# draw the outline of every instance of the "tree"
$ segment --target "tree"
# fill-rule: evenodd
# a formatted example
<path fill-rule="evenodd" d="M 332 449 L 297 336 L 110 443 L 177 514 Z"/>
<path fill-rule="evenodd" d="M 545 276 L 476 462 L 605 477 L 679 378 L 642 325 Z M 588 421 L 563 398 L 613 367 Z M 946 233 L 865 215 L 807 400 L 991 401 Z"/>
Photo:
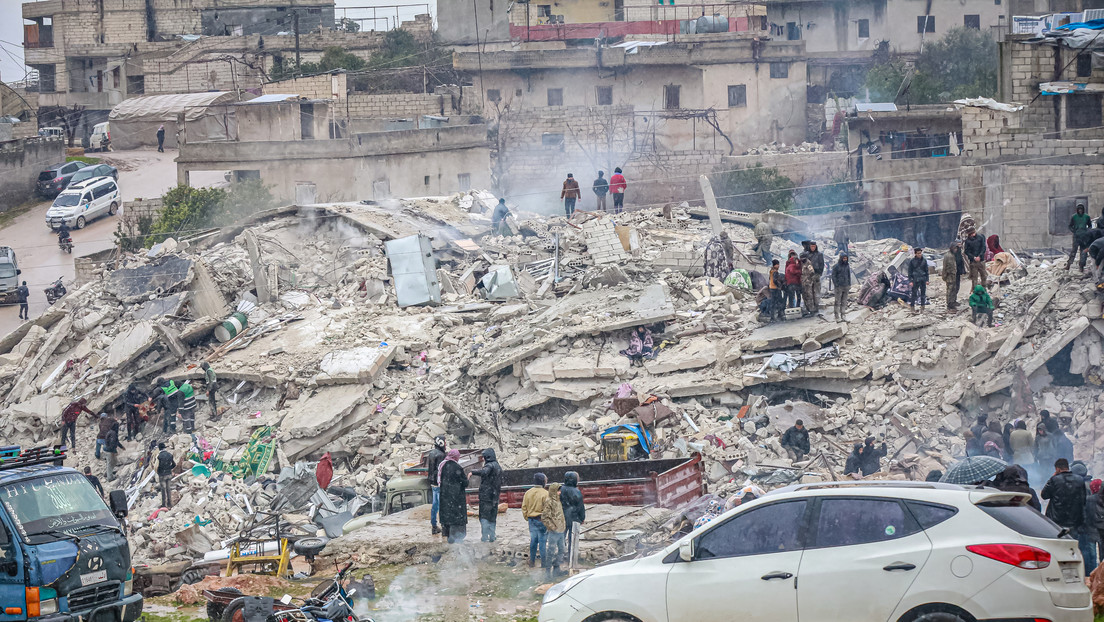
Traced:
<path fill-rule="evenodd" d="M 338 28 L 347 32 L 354 33 L 359 32 L 361 28 L 359 22 L 347 17 L 342 17 L 338 22 L 337 26 Z"/>
<path fill-rule="evenodd" d="M 759 164 L 746 169 L 726 170 L 724 164 L 709 176 L 719 207 L 728 210 L 751 212 L 761 212 L 769 210 L 784 212 L 793 208 L 795 182 L 780 173 L 777 168 L 768 168 Z"/>
<path fill-rule="evenodd" d="M 994 97 L 997 92 L 998 51 L 995 39 L 986 32 L 974 29 L 957 28 L 947 32 L 942 38 L 927 44 L 912 68 L 913 72 L 907 93 L 902 97 L 902 101 L 915 104 L 930 104 L 975 97 Z M 910 70 L 909 65 L 899 59 L 890 58 L 876 64 L 868 71 L 865 86 L 872 101 L 893 101 Z"/>
<path fill-rule="evenodd" d="M 163 208 L 155 222 L 129 222 L 125 228 L 120 224 L 116 235 L 117 243 L 125 250 L 151 245 L 179 235 L 190 235 L 196 230 L 228 225 L 257 212 L 274 206 L 276 202 L 269 189 L 260 179 L 250 179 L 234 183 L 228 189 L 214 188 L 196 188 L 181 185 L 171 189 L 162 198 Z"/>

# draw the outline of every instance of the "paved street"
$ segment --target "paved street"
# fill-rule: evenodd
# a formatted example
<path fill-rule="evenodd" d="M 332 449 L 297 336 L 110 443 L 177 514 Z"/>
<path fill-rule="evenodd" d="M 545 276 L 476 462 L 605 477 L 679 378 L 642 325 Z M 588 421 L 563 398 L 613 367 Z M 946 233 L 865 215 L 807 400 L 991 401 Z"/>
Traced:
<path fill-rule="evenodd" d="M 72 232 L 75 247 L 71 256 L 58 248 L 56 235 L 45 225 L 45 214 L 52 201 L 44 201 L 9 222 L 0 232 L 0 245 L 11 246 L 16 252 L 21 274 L 19 279 L 27 281 L 30 292 L 29 308 L 32 318 L 40 314 L 47 308 L 44 289 L 60 276 L 65 279 L 66 285 L 70 290 L 74 274 L 74 258 L 109 248 L 114 244 L 114 234 L 117 224 L 117 217 L 107 216 L 94 221 L 81 230 Z M 110 152 L 102 160 L 117 167 L 120 172 L 119 184 L 124 201 L 158 197 L 176 184 L 175 150 L 161 153 L 152 150 Z M 19 325 L 18 305 L 0 306 L 0 334 L 6 334 Z M 217 183 L 220 178 L 194 181 Z M 101 157 L 91 152 L 90 156 Z"/>

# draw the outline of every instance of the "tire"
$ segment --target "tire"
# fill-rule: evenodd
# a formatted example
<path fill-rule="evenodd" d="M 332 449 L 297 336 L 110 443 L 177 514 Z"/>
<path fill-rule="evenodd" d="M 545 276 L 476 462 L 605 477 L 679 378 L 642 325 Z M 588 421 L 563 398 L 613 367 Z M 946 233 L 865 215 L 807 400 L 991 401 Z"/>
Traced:
<path fill-rule="evenodd" d="M 210 622 L 220 622 L 227 606 L 213 601 L 208 601 L 206 607 L 207 616 Z M 217 589 L 216 592 L 240 595 L 242 594 L 237 588 L 229 587 Z"/>
<path fill-rule="evenodd" d="M 84 216 L 79 216 L 75 222 L 74 227 L 79 230 L 83 229 L 86 224 L 86 220 Z"/>
<path fill-rule="evenodd" d="M 944 612 L 930 612 L 922 615 L 914 619 L 913 622 L 968 622 L 963 618 L 956 614 Z"/>
<path fill-rule="evenodd" d="M 244 613 L 245 597 L 240 597 L 235 599 L 226 605 L 221 617 L 221 622 L 245 622 Z"/>
<path fill-rule="evenodd" d="M 194 584 L 200 582 L 207 574 L 205 567 L 196 567 L 192 566 L 184 571 L 181 576 L 181 580 L 183 584 Z M 234 588 L 223 588 L 226 589 L 236 589 Z"/>
<path fill-rule="evenodd" d="M 109 214 L 113 216 L 116 215 L 116 214 L 118 210 L 118 206 L 117 202 L 112 202 L 109 208 Z"/>
<path fill-rule="evenodd" d="M 325 548 L 328 543 L 328 539 L 319 537 L 308 537 L 297 540 L 292 547 L 293 551 L 304 556 L 315 556 Z"/>

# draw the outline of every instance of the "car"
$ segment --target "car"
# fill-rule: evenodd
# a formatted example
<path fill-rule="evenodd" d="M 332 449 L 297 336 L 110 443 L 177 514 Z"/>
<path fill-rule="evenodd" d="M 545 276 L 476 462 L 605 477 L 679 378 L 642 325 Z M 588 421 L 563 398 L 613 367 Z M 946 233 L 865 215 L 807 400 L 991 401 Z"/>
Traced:
<path fill-rule="evenodd" d="M 59 127 L 44 127 L 38 129 L 38 135 L 44 137 L 48 137 L 65 138 L 65 132 L 63 128 Z"/>
<path fill-rule="evenodd" d="M 61 191 L 65 189 L 73 175 L 85 165 L 81 162 L 75 161 L 56 164 L 48 168 L 40 173 L 36 187 L 36 191 L 41 195 L 48 198 L 56 197 Z"/>
<path fill-rule="evenodd" d="M 70 228 L 80 229 L 93 219 L 106 214 L 113 215 L 117 213 L 121 201 L 119 188 L 115 180 L 109 177 L 98 177 L 74 184 L 59 194 L 46 214 L 46 224 L 52 230 L 58 229 L 63 221 Z"/>
<path fill-rule="evenodd" d="M 18 277 L 21 273 L 18 264 L 15 251 L 11 247 L 5 246 L 0 246 L 0 302 L 11 304 L 17 302 L 16 291 L 19 285 L 19 279 Z"/>
<path fill-rule="evenodd" d="M 654 555 L 602 566 L 567 579 L 546 591 L 539 614 L 539 622 L 683 622 L 738 619 L 784 622 L 888 621 L 893 622 L 981 622 L 986 620 L 1072 622 L 1093 622 L 1093 607 L 1077 542 L 1063 529 L 1028 505 L 1028 495 L 982 487 L 923 482 L 859 482 L 796 485 L 780 489 L 726 512 Z"/>
<path fill-rule="evenodd" d="M 109 177 L 118 180 L 118 171 L 115 167 L 105 164 L 87 165 L 79 170 L 70 178 L 69 186 L 79 182 L 99 177 Z"/>
<path fill-rule="evenodd" d="M 101 150 L 106 151 L 104 145 L 110 145 L 110 129 L 109 122 L 102 122 L 93 126 L 93 130 L 89 142 L 89 149 L 93 151 Z"/>

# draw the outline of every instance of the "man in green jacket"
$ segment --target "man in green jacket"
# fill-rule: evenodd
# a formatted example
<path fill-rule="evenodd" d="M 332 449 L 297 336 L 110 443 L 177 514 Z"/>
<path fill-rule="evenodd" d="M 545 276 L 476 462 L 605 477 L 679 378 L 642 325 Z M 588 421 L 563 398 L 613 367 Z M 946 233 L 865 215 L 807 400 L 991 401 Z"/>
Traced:
<path fill-rule="evenodd" d="M 1079 237 L 1083 231 L 1089 230 L 1092 226 L 1092 221 L 1091 217 L 1087 215 L 1085 205 L 1079 201 L 1076 206 L 1075 214 L 1071 216 L 1069 224 L 1069 229 L 1073 236 L 1071 249 L 1065 270 L 1069 270 L 1077 254 L 1079 247 Z"/>
<path fill-rule="evenodd" d="M 970 296 L 968 301 L 972 312 L 972 322 L 976 324 L 979 315 L 985 315 L 988 319 L 988 326 L 993 327 L 993 302 L 991 297 L 984 286 L 979 284 L 975 286 L 973 292 Z"/>

